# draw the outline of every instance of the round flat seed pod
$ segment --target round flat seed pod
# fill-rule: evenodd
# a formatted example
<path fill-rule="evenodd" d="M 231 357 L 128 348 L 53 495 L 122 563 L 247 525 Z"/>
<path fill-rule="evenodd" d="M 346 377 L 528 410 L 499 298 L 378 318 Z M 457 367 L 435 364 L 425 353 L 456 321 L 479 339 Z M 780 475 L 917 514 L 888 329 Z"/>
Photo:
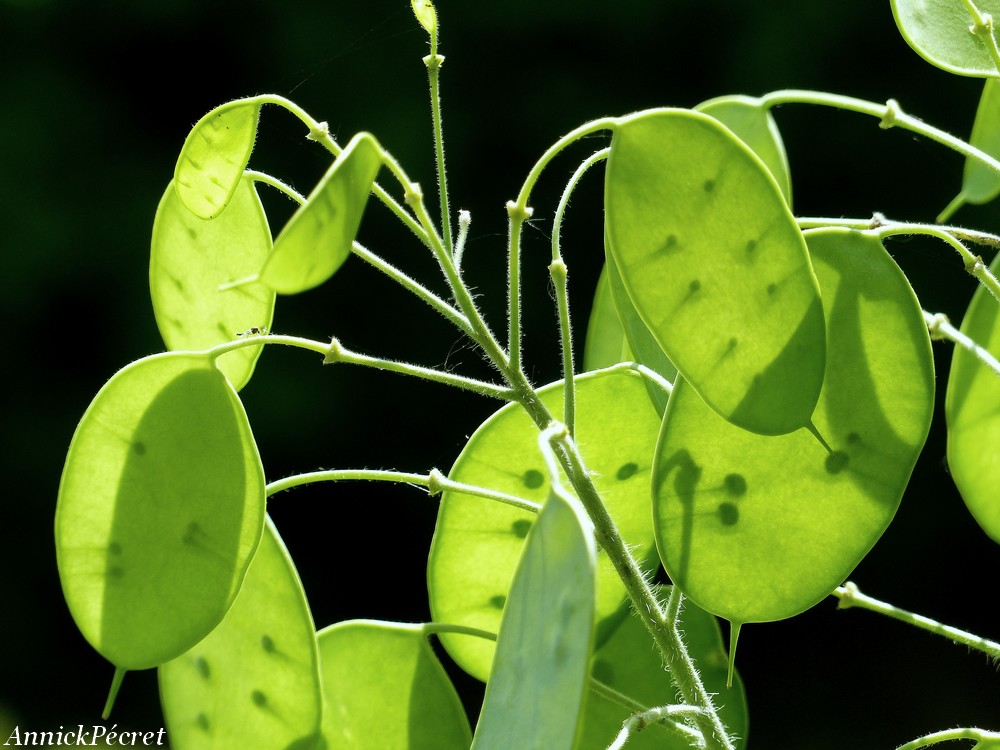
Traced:
<path fill-rule="evenodd" d="M 166 353 L 144 358 L 119 371 L 98 393 L 78 425 L 68 452 L 60 485 L 55 525 L 58 568 L 65 598 L 82 635 L 105 657 L 120 668 L 135 669 L 153 667 L 186 651 L 215 627 L 232 604 L 260 538 L 264 515 L 264 479 L 261 463 L 242 404 L 226 378 L 204 354 Z"/>

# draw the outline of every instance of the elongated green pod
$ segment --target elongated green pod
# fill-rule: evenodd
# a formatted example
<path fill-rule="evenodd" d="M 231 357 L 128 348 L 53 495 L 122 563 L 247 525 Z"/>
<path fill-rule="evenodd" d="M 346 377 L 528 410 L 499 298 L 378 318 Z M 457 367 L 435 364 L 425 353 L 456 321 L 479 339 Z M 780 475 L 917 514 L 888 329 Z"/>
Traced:
<path fill-rule="evenodd" d="M 628 294 L 612 253 L 607 250 L 605 263 L 610 293 L 622 324 L 628 349 L 633 355 L 635 361 L 650 368 L 667 380 L 671 382 L 677 377 L 677 370 L 636 310 Z M 654 385 L 647 383 L 647 388 L 659 414 L 662 415 L 666 406 L 667 394 Z"/>
<path fill-rule="evenodd" d="M 496 650 L 471 750 L 509 750 L 513 748 L 544 748 L 548 750 L 573 750 L 581 724 L 594 634 L 596 555 L 592 526 L 576 499 L 552 490 L 525 542 L 523 553 L 514 576 L 498 634 Z"/>
<path fill-rule="evenodd" d="M 462 702 L 443 667 L 428 642 L 423 625 L 354 620 L 331 625 L 318 633 L 325 700 L 324 735 L 329 748 L 348 747 L 352 750 L 384 750 L 389 747 L 409 750 L 468 750 L 473 736 Z"/>
<path fill-rule="evenodd" d="M 267 519 L 261 541 L 236 600 L 217 627 L 186 653 L 160 666 L 158 674 L 162 706 L 172 746 L 186 750 L 220 750 L 224 748 L 263 748 L 313 750 L 321 735 L 322 695 L 315 628 L 303 588 L 290 556 L 272 523 Z"/>
<path fill-rule="evenodd" d="M 238 187 L 254 146 L 261 103 L 255 99 L 239 99 L 219 106 L 200 119 L 187 136 L 175 167 L 174 184 L 179 198 L 192 213 L 203 219 L 215 218 L 228 204 Z"/>
<path fill-rule="evenodd" d="M 770 110 L 759 98 L 739 95 L 731 95 L 714 98 L 697 105 L 694 109 L 718 120 L 746 144 L 764 163 L 778 184 L 787 203 L 792 206 L 791 177 L 787 156 L 781 136 Z"/>
<path fill-rule="evenodd" d="M 969 510 L 977 522 L 994 541 L 1000 543 L 1000 506 L 996 489 L 1000 480 L 1000 461 L 994 447 L 1000 437 L 1000 377 L 977 358 L 971 351 L 955 347 L 948 382 L 945 405 L 948 435 L 947 454 L 949 471 Z M 975 292 L 961 326 L 962 332 L 995 357 L 1000 356 L 1000 318 L 997 302 L 981 284 Z M 1000 267 L 1000 263 L 995 259 L 990 268 L 995 274 Z"/>
<path fill-rule="evenodd" d="M 606 264 L 600 273 L 593 300 L 586 334 L 582 368 L 586 371 L 601 369 L 631 359 L 625 336 L 625 332 L 613 300 L 609 283 Z"/>
<path fill-rule="evenodd" d="M 594 651 L 591 666 L 592 677 L 646 707 L 651 708 L 683 703 L 659 660 L 651 657 L 656 651 L 652 638 L 636 616 L 627 617 L 607 642 Z M 744 686 L 738 674 L 734 675 L 733 685 L 727 687 L 727 656 L 717 619 L 687 600 L 681 612 L 679 626 L 689 653 L 708 693 L 714 696 L 722 721 L 739 750 L 746 747 L 748 734 L 748 709 Z M 581 740 L 576 750 L 605 750 L 629 717 L 630 711 L 591 687 L 588 697 Z M 692 738 L 668 724 L 653 724 L 627 742 L 629 750 L 690 750 Z M 658 592 L 661 599 L 667 598 L 669 586 Z"/>
<path fill-rule="evenodd" d="M 428 562 L 428 590 L 432 619 L 496 633 L 517 563 L 521 556 L 525 538 L 537 518 L 531 512 L 493 501 L 449 491 L 443 493 Z M 586 450 L 587 461 L 606 506 L 640 565 L 656 562 L 649 508 L 649 471 L 660 419 L 648 396 L 644 378 L 632 371 L 606 371 L 584 374 L 576 380 L 576 439 Z M 449 479 L 542 503 L 551 488 L 537 442 L 537 428 L 519 406 L 511 404 L 498 410 L 476 430 L 449 473 Z M 601 552 L 598 565 L 599 586 L 597 603 L 598 641 L 605 639 L 626 613 L 626 592 L 608 557 Z M 494 649 L 493 642 L 465 635 L 442 633 L 440 639 L 451 657 L 468 673 L 484 681 L 488 677 Z M 540 398 L 554 412 L 563 403 L 562 382 L 540 389 Z"/>
<path fill-rule="evenodd" d="M 268 330 L 273 319 L 275 292 L 261 283 L 252 283 L 219 289 L 228 283 L 255 274 L 271 252 L 272 240 L 266 217 L 252 180 L 244 176 L 238 183 L 229 204 L 213 220 L 204 220 L 192 213 L 178 196 L 173 183 L 167 188 L 158 207 L 152 234 L 149 276 L 151 298 L 158 328 L 169 350 L 201 350 L 232 340 L 238 335 L 252 329 Z M 263 346 L 241 348 L 220 356 L 217 365 L 239 391 L 251 376 Z"/>
<path fill-rule="evenodd" d="M 605 203 L 607 243 L 635 309 L 672 363 L 716 413 L 735 425 L 764 435 L 787 434 L 807 424 L 817 401 L 825 366 L 825 334 L 823 308 L 805 242 L 773 176 L 753 152 L 717 120 L 701 113 L 673 109 L 642 112 L 619 120 L 615 130 L 607 166 Z"/>
<path fill-rule="evenodd" d="M 654 520 L 659 553 L 670 578 L 699 606 L 735 623 L 769 621 L 793 616 L 817 603 L 842 583 L 883 533 L 893 517 L 929 429 L 934 399 L 934 373 L 929 339 L 920 308 L 906 279 L 876 237 L 846 229 L 825 229 L 806 233 L 829 319 L 826 379 L 810 428 L 783 436 L 760 436 L 740 429 L 713 414 L 687 382 L 676 382 L 663 423 L 653 475 Z"/>
<path fill-rule="evenodd" d="M 294 294 L 316 287 L 331 277 L 349 256 L 375 178 L 382 163 L 382 149 L 369 133 L 358 133 L 347 145 L 312 192 L 277 237 L 271 254 L 260 271 L 259 280 L 279 293 Z"/>
<path fill-rule="evenodd" d="M 973 31 L 974 21 L 965 0 L 891 0 L 892 11 L 898 27 L 904 39 L 926 61 L 946 71 L 960 75 L 978 77 L 997 75 L 997 68 L 984 38 Z M 993 19 L 1000 19 L 1000 0 L 975 0 L 975 6 L 981 14 L 991 15 Z"/>
<path fill-rule="evenodd" d="M 959 194 L 938 218 L 939 222 L 945 221 L 959 208 L 966 203 L 980 205 L 988 202 L 1000 195 L 1000 173 L 980 160 L 968 156 L 964 164 L 962 187 Z M 1000 156 L 1000 79 L 989 78 L 985 81 L 970 139 L 970 144 L 996 158 Z"/>
<path fill-rule="evenodd" d="M 153 667 L 184 652 L 214 629 L 232 604 L 263 531 L 265 477 L 243 406 L 225 377 L 204 354 L 178 352 L 148 356 L 121 370 L 99 391 L 81 420 L 71 442 L 61 480 L 55 522 L 57 560 L 63 592 L 73 618 L 85 638 L 109 661 L 128 670 Z"/>

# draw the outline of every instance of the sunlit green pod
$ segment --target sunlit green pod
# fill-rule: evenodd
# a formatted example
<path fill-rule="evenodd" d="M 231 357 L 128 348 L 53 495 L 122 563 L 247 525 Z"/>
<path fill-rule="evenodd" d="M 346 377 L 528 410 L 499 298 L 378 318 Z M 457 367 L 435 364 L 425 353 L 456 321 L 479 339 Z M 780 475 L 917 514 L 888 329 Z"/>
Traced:
<path fill-rule="evenodd" d="M 261 463 L 243 407 L 230 384 L 205 355 L 194 353 L 165 353 L 144 358 L 119 371 L 97 394 L 77 427 L 68 452 L 59 491 L 55 522 L 57 560 L 64 596 L 81 634 L 109 661 L 128 670 L 153 667 L 188 650 L 219 623 L 235 597 L 260 538 L 264 515 L 264 479 Z"/>
<path fill-rule="evenodd" d="M 650 368 L 671 383 L 677 377 L 677 370 L 636 310 L 626 289 L 613 254 L 606 247 L 606 272 L 611 295 L 620 320 L 623 325 L 627 347 L 636 362 Z M 662 415 L 666 406 L 667 394 L 651 383 L 647 383 L 647 389 L 658 413 Z"/>
<path fill-rule="evenodd" d="M 428 590 L 432 619 L 496 633 L 525 538 L 537 518 L 534 513 L 497 502 L 450 491 L 443 493 L 428 561 Z M 641 376 L 631 371 L 605 371 L 585 374 L 576 379 L 576 436 L 598 489 L 627 544 L 641 564 L 650 565 L 656 562 L 649 507 L 649 474 L 660 421 Z M 537 441 L 538 430 L 520 406 L 513 404 L 501 408 L 475 431 L 448 475 L 451 480 L 487 488 L 542 504 L 548 495 L 550 483 Z M 597 615 L 599 641 L 605 639 L 626 611 L 626 593 L 606 554 L 599 554 Z M 494 643 L 470 636 L 444 633 L 440 639 L 451 657 L 468 673 L 484 681 L 489 674 Z M 541 389 L 540 396 L 556 418 L 560 418 L 563 393 L 561 382 Z"/>
<path fill-rule="evenodd" d="M 428 642 L 423 625 L 357 620 L 338 623 L 323 629 L 318 635 L 325 702 L 323 732 L 328 748 L 349 748 L 356 750 L 469 750 L 472 734 L 463 704 L 443 667 Z"/>
<path fill-rule="evenodd" d="M 949 471 L 968 508 L 978 523 L 993 540 L 1000 543 L 1000 497 L 997 492 L 1000 475 L 1000 454 L 996 449 L 1000 435 L 1000 377 L 971 352 L 957 346 L 954 351 L 948 382 L 945 406 L 947 425 L 947 455 Z M 1000 319 L 997 300 L 981 284 L 975 291 L 961 326 L 962 332 L 994 357 L 1000 356 Z M 1000 268 L 1000 261 L 995 259 L 990 268 L 995 274 Z"/>
<path fill-rule="evenodd" d="M 964 165 L 962 187 L 960 193 L 945 210 L 939 218 L 939 222 L 946 221 L 958 208 L 967 203 L 979 205 L 989 202 L 1000 195 L 1000 172 L 976 158 L 967 157 Z M 1000 158 L 1000 79 L 989 78 L 985 81 L 970 139 L 970 144 L 996 158 Z"/>
<path fill-rule="evenodd" d="M 891 0 L 892 11 L 897 25 L 904 39 L 921 57 L 939 68 L 958 75 L 981 77 L 998 74 L 996 66 L 984 40 L 972 31 L 973 19 L 965 0 Z M 1000 19 L 1000 0 L 976 0 L 975 7 L 983 14 L 989 14 L 995 19 Z"/>
<path fill-rule="evenodd" d="M 551 492 L 527 538 L 510 589 L 499 630 L 494 658 L 471 750 L 510 750 L 514 748 L 543 748 L 547 750 L 573 750 L 580 727 L 588 684 L 590 657 L 594 636 L 596 553 L 592 526 L 575 498 L 566 498 L 558 492 Z"/>
<path fill-rule="evenodd" d="M 158 207 L 152 234 L 149 276 L 151 298 L 158 327 L 168 350 L 202 350 L 231 340 L 251 329 L 266 330 L 271 327 L 276 292 L 261 283 L 246 283 L 219 290 L 224 284 L 256 274 L 270 252 L 272 244 L 270 229 L 252 179 L 245 177 L 240 180 L 229 204 L 213 220 L 204 220 L 193 214 L 179 198 L 173 183 L 167 188 Z M 239 391 L 251 377 L 262 346 L 240 348 L 221 356 L 217 365 Z"/>
<path fill-rule="evenodd" d="M 172 747 L 182 750 L 227 750 L 231 748 L 253 748 L 257 750 L 318 750 L 322 715 L 322 694 L 315 629 L 304 591 L 293 562 L 269 518 L 239 593 L 223 620 L 210 634 L 185 653 L 159 667 L 160 698 Z"/>
<path fill-rule="evenodd" d="M 625 337 L 625 333 L 612 297 L 609 284 L 607 266 L 602 269 L 595 291 L 585 341 L 583 360 L 583 369 L 587 371 L 601 369 L 631 359 Z"/>
<path fill-rule="evenodd" d="M 237 188 L 253 150 L 261 105 L 257 99 L 239 99 L 219 106 L 200 119 L 187 136 L 175 167 L 174 184 L 179 198 L 192 213 L 203 219 L 213 219 L 227 206 Z"/>
<path fill-rule="evenodd" d="M 294 294 L 319 286 L 335 273 L 350 254 L 374 180 L 382 163 L 383 152 L 375 139 L 368 133 L 358 133 L 347 145 L 312 192 L 276 238 L 273 250 L 260 272 L 259 280 L 279 293 Z"/>
<path fill-rule="evenodd" d="M 593 653 L 591 671 L 593 678 L 649 708 L 683 703 L 656 654 L 652 637 L 635 615 L 626 618 L 608 641 Z M 746 747 L 748 736 L 748 708 L 743 684 L 738 674 L 734 674 L 733 685 L 727 688 L 728 666 L 727 655 L 716 618 L 690 602 L 685 602 L 680 615 L 680 626 L 689 655 L 694 662 L 708 693 L 714 697 L 720 716 L 730 735 L 735 737 L 737 750 Z M 587 699 L 582 736 L 576 750 L 606 750 L 630 715 L 629 710 L 591 688 Z M 628 741 L 629 750 L 690 750 L 690 737 L 665 724 L 653 724 Z M 664 600 L 669 589 L 664 587 L 658 594 Z"/>
<path fill-rule="evenodd" d="M 881 536 L 895 513 L 929 429 L 934 399 L 934 373 L 929 339 L 920 308 L 904 275 L 873 236 L 845 229 L 825 229 L 806 233 L 823 294 L 829 327 L 826 380 L 812 422 L 830 451 L 806 428 L 786 436 L 761 436 L 739 429 L 714 414 L 686 382 L 676 382 L 663 423 L 653 475 L 654 520 L 659 554 L 670 577 L 698 605 L 735 623 L 770 621 L 790 617 L 818 603 L 846 578 Z"/>
<path fill-rule="evenodd" d="M 791 206 L 791 176 L 786 151 L 775 121 L 770 112 L 760 99 L 741 95 L 731 95 L 712 99 L 695 106 L 695 110 L 709 115 L 718 120 L 738 137 L 763 161 L 778 184 L 787 203 Z"/>
<path fill-rule="evenodd" d="M 772 174 L 749 148 L 714 118 L 694 111 L 669 109 L 642 112 L 617 121 L 607 166 L 605 199 L 607 244 L 636 311 L 678 371 L 720 416 L 738 426 L 759 434 L 787 434 L 809 423 L 822 383 L 825 361 L 825 326 L 818 286 L 801 232 Z"/>

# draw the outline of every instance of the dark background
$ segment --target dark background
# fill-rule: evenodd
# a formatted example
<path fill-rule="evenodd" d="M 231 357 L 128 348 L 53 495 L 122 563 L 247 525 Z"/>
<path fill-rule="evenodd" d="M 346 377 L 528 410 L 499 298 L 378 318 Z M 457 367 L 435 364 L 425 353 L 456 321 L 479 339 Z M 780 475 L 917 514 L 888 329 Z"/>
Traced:
<path fill-rule="evenodd" d="M 431 196 L 435 184 L 424 68 L 425 38 L 404 0 L 345 3 L 304 0 L 145 1 L 0 0 L 0 318 L 3 322 L 3 477 L 0 551 L 0 733 L 5 741 L 13 725 L 38 730 L 97 723 L 113 670 L 83 640 L 68 617 L 56 574 L 52 526 L 60 469 L 76 422 L 100 386 L 127 362 L 161 349 L 146 288 L 148 242 L 155 208 L 187 131 L 202 114 L 230 98 L 273 91 L 293 98 L 345 142 L 358 130 L 371 130 Z M 504 209 L 541 153 L 561 135 L 587 120 L 653 106 L 692 106 L 712 96 L 795 87 L 825 89 L 879 101 L 897 97 L 905 110 L 957 134 L 968 134 L 981 83 L 944 74 L 925 63 L 899 38 L 887 1 L 724 3 L 677 0 L 469 3 L 441 0 L 444 110 L 452 207 L 473 211 L 466 270 L 494 327 L 504 329 L 506 215 Z M 753 748 L 892 748 L 919 735 L 963 724 L 1000 729 L 1000 675 L 986 657 L 864 611 L 837 612 L 831 599 L 789 622 L 744 627 L 737 664 L 748 687 Z M 319 468 L 447 469 L 471 432 L 497 405 L 432 385 L 345 367 L 325 368 L 303 351 L 268 350 L 243 395 L 270 479 Z M 319 628 L 345 618 L 427 619 L 423 572 L 436 506 L 420 490 L 341 484 L 279 495 L 269 509 L 298 563 Z M 1000 636 L 995 600 L 1000 548 L 977 529 L 948 478 L 941 411 L 893 526 L 851 577 L 867 593 L 995 639 Z M 961 158 L 901 131 L 882 132 L 873 118 L 789 105 L 776 113 L 790 155 L 797 214 L 931 220 L 959 188 Z M 356 261 L 320 290 L 279 301 L 275 330 L 317 338 L 336 335 L 354 349 L 484 375 L 488 372 L 452 329 Z M 537 383 L 558 377 L 558 352 L 546 272 L 549 224 L 562 184 L 589 149 L 584 143 L 547 170 L 533 197 L 537 222 L 525 234 L 525 309 L 527 366 Z M 950 249 L 929 241 L 893 241 L 888 248 L 913 279 L 924 308 L 960 318 L 975 285 Z M 583 328 L 602 254 L 600 178 L 592 175 L 577 192 L 564 233 L 576 322 Z M 330 162 L 290 114 L 265 108 L 252 167 L 277 174 L 306 193 Z M 362 225 L 361 242 L 424 278 L 435 278 L 428 255 L 374 201 Z M 130 674 L 113 717 L 121 727 L 160 728 L 154 672 Z M 995 208 L 966 209 L 957 220 L 997 232 Z M 275 231 L 292 207 L 263 190 Z M 934 344 L 941 387 L 950 361 L 949 345 Z M 474 715 L 477 688 L 461 680 Z"/>

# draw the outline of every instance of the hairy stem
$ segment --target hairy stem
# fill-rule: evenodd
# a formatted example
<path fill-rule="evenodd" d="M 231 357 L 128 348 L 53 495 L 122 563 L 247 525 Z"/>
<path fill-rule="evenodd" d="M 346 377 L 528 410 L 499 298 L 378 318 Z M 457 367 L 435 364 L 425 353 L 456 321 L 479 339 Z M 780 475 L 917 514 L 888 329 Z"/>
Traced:
<path fill-rule="evenodd" d="M 946 315 L 942 313 L 930 313 L 924 309 L 922 313 L 929 332 L 932 338 L 949 340 L 971 353 L 1000 377 L 1000 362 L 988 351 L 952 325 Z"/>
<path fill-rule="evenodd" d="M 297 487 L 322 482 L 351 481 L 378 481 L 412 485 L 426 488 L 429 495 L 435 496 L 445 491 L 453 492 L 490 499 L 519 509 L 537 513 L 540 505 L 526 499 L 477 486 L 450 480 L 435 469 L 427 474 L 421 474 L 384 470 L 354 469 L 324 470 L 299 474 L 269 483 L 266 488 L 267 497 Z"/>
<path fill-rule="evenodd" d="M 971 740 L 980 743 L 1000 743 L 1000 733 L 976 728 L 958 728 L 938 732 L 925 736 L 899 746 L 896 750 L 920 750 L 939 743 L 962 740 Z"/>
<path fill-rule="evenodd" d="M 832 594 L 839 599 L 838 608 L 843 609 L 859 607 L 875 612 L 947 638 L 952 641 L 982 652 L 995 659 L 1000 659 L 1000 643 L 995 642 L 911 612 L 907 611 L 865 595 L 860 592 L 855 584 L 848 582 L 843 586 L 839 587 Z"/>

